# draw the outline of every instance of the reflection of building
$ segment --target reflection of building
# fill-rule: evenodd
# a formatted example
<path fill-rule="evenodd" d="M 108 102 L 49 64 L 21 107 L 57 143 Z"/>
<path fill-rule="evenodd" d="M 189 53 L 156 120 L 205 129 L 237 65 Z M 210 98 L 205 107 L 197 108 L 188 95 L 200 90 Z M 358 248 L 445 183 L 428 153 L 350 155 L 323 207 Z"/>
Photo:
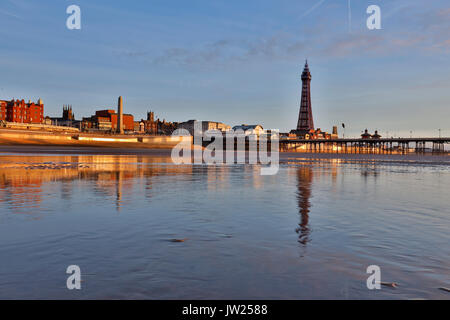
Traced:
<path fill-rule="evenodd" d="M 18 211 L 32 212 L 31 208 L 39 206 L 42 200 L 41 177 L 37 174 L 24 171 L 17 173 L 12 170 L 8 170 L 8 173 L 0 176 L 0 204 L 6 202 Z"/>
<path fill-rule="evenodd" d="M 309 216 L 311 204 L 310 200 L 311 196 L 312 183 L 313 179 L 313 170 L 309 167 L 299 167 L 297 173 L 297 183 L 298 191 L 297 195 L 299 212 L 300 216 L 300 222 L 299 226 L 296 230 L 299 235 L 299 242 L 304 245 L 305 245 L 310 241 L 309 237 L 310 233 L 309 220 Z"/>
<path fill-rule="evenodd" d="M 218 130 L 222 132 L 226 132 L 226 131 L 230 130 L 231 127 L 223 123 L 219 122 L 209 121 L 204 121 L 190 120 L 185 122 L 179 123 L 177 128 L 180 129 L 184 129 L 188 131 L 192 135 L 194 135 L 194 128 L 196 121 L 198 126 L 200 127 L 202 132 L 205 132 L 209 130 Z"/>
<path fill-rule="evenodd" d="M 94 193 L 100 193 L 108 199 L 116 202 L 117 208 L 133 198 L 134 185 L 146 184 L 146 198 L 150 197 L 155 190 L 152 191 L 152 178 L 163 174 L 172 175 L 177 174 L 192 175 L 192 167 L 186 166 L 170 166 L 157 164 L 171 162 L 171 157 L 148 157 L 109 155 L 63 156 L 10 156 L 4 155 L 0 164 L 0 205 L 9 204 L 17 211 L 32 214 L 39 211 L 31 209 L 40 207 L 42 201 L 48 194 L 50 185 L 55 187 L 56 196 L 60 196 L 64 199 L 69 199 L 73 192 L 72 188 L 75 184 L 69 182 L 76 180 L 87 180 Z"/>
<path fill-rule="evenodd" d="M 38 100 L 37 104 L 30 101 L 26 104 L 24 100 L 14 100 L 14 99 L 10 101 L 0 100 L 0 120 L 11 122 L 37 124 L 43 123 L 44 118 L 43 115 L 44 109 L 44 105 L 42 99 Z"/>

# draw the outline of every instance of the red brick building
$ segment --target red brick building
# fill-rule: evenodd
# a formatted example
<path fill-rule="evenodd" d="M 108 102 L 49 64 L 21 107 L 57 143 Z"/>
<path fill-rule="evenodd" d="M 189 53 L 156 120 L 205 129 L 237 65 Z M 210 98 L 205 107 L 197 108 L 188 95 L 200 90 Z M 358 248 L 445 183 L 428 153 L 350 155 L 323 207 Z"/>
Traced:
<path fill-rule="evenodd" d="M 0 101 L 0 121 L 6 121 L 6 113 L 7 105 L 7 101 L 1 100 Z"/>
<path fill-rule="evenodd" d="M 118 114 L 114 111 L 116 110 L 99 110 L 101 111 L 96 111 L 95 117 L 100 117 L 109 118 L 111 123 L 112 130 L 116 130 L 117 126 L 118 118 Z M 127 131 L 133 131 L 134 129 L 134 119 L 133 115 L 129 114 L 123 114 L 123 120 L 124 130 Z"/>
<path fill-rule="evenodd" d="M 154 112 L 147 112 L 147 120 L 142 119 L 139 123 L 143 125 L 142 131 L 140 125 L 139 127 L 139 131 L 142 132 L 149 134 L 156 135 L 160 134 L 163 135 L 171 135 L 173 132 L 177 127 L 178 126 L 174 123 L 170 122 L 166 122 L 165 120 L 161 121 L 160 119 L 155 119 Z"/>
<path fill-rule="evenodd" d="M 24 123 L 30 123 L 38 124 L 43 123 L 44 118 L 43 114 L 44 110 L 44 104 L 40 98 L 37 104 L 30 101 L 26 104 L 24 100 L 14 100 L 14 99 L 10 101 L 0 100 L 0 120 L 11 122 Z"/>
<path fill-rule="evenodd" d="M 83 129 L 97 129 L 103 131 L 116 131 L 118 119 L 118 114 L 114 111 L 116 110 L 109 109 L 103 110 L 96 111 L 95 115 L 94 115 L 89 118 L 83 118 L 82 125 Z M 123 119 L 124 131 L 134 131 L 134 119 L 133 115 L 128 114 L 124 114 Z"/>

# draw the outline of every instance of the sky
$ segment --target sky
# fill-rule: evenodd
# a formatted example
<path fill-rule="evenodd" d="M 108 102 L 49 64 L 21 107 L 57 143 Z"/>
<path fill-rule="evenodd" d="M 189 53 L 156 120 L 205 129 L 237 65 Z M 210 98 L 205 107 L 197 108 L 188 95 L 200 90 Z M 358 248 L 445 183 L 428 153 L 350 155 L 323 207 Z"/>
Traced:
<path fill-rule="evenodd" d="M 71 104 L 77 119 L 94 114 L 97 109 L 116 108 L 118 95 L 123 95 L 125 112 L 133 114 L 136 121 L 146 117 L 146 111 L 153 110 L 157 116 L 168 121 L 186 121 L 190 119 L 220 121 L 232 126 L 242 124 L 261 124 L 265 128 L 286 132 L 296 127 L 301 93 L 301 72 L 307 58 L 312 76 L 311 91 L 315 127 L 330 131 L 333 125 L 346 125 L 345 136 L 357 136 L 366 128 L 372 132 L 377 129 L 383 136 L 427 136 L 450 135 L 450 4 L 448 0 L 271 0 L 138 0 L 130 1 L 108 0 L 83 0 L 77 1 L 55 0 L 0 0 L 0 99 L 44 100 L 46 116 L 61 116 L 63 104 Z M 81 8 L 81 30 L 68 30 L 66 8 L 73 3 Z M 378 5 L 381 10 L 381 30 L 369 30 L 365 22 L 369 16 L 365 11 L 369 5 Z"/>

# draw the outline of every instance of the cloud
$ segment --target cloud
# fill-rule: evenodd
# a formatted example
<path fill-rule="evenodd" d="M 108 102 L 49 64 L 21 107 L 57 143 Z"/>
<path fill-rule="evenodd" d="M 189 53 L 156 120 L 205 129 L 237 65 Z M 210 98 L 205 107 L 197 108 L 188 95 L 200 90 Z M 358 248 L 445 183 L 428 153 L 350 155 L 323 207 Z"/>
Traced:
<path fill-rule="evenodd" d="M 122 51 L 116 50 L 115 53 L 116 55 L 120 56 L 133 58 L 136 57 L 144 57 L 149 55 L 150 53 L 150 51 L 145 51 L 141 50 L 136 51 L 126 50 Z"/>
<path fill-rule="evenodd" d="M 0 14 L 12 17 L 14 18 L 21 19 L 21 17 L 17 15 L 4 10 L 0 9 Z"/>
<path fill-rule="evenodd" d="M 413 17 L 413 22 L 420 26 L 424 31 L 428 31 L 441 30 L 450 27 L 450 8 L 440 8 L 438 9 L 421 12 L 417 14 Z"/>
<path fill-rule="evenodd" d="M 302 41 L 297 41 L 287 47 L 287 53 L 290 55 L 296 55 L 306 51 L 307 47 L 307 45 Z"/>
<path fill-rule="evenodd" d="M 450 8 L 437 8 L 424 11 L 422 6 L 408 6 L 403 4 L 391 10 L 391 14 L 398 13 L 398 22 L 387 25 L 386 29 L 371 31 L 364 28 L 353 33 L 341 32 L 330 32 L 329 27 L 336 22 L 319 20 L 316 24 L 300 26 L 294 31 L 276 31 L 271 34 L 265 34 L 254 37 L 227 38 L 205 43 L 193 43 L 188 46 L 169 47 L 158 51 L 134 50 L 123 52 L 122 55 L 131 58 L 144 58 L 151 63 L 159 65 L 224 66 L 232 64 L 245 63 L 256 60 L 270 61 L 277 60 L 287 61 L 301 59 L 307 56 L 316 56 L 324 58 L 333 57 L 349 57 L 373 53 L 379 55 L 386 55 L 405 52 L 414 49 L 417 54 L 441 50 L 448 50 L 450 46 Z M 319 1 L 303 15 L 310 13 L 326 1 Z"/>
<path fill-rule="evenodd" d="M 389 41 L 391 41 L 391 45 L 399 48 L 404 47 L 410 47 L 418 45 L 424 42 L 427 38 L 427 37 L 422 35 L 408 34 L 404 34 L 402 37 L 398 38 L 394 38 Z"/>
<path fill-rule="evenodd" d="M 358 34 L 350 34 L 333 41 L 323 49 L 322 54 L 328 56 L 348 56 L 354 54 L 355 52 L 362 53 L 373 52 L 373 53 L 382 51 L 383 49 L 382 43 L 385 42 L 384 36 L 374 33 L 362 33 Z"/>

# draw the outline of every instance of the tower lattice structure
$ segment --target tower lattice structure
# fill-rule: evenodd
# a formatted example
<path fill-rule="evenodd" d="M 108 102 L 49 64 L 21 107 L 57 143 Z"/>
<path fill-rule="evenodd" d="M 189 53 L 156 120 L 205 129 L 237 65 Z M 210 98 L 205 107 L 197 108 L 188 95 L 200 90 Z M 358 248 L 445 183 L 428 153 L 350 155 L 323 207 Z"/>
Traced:
<path fill-rule="evenodd" d="M 297 126 L 297 133 L 306 133 L 310 131 L 310 130 L 314 130 L 314 126 L 312 110 L 310 88 L 311 78 L 311 74 L 309 69 L 308 62 L 306 61 L 303 72 L 301 76 L 302 82 L 302 90 L 299 115 Z"/>

